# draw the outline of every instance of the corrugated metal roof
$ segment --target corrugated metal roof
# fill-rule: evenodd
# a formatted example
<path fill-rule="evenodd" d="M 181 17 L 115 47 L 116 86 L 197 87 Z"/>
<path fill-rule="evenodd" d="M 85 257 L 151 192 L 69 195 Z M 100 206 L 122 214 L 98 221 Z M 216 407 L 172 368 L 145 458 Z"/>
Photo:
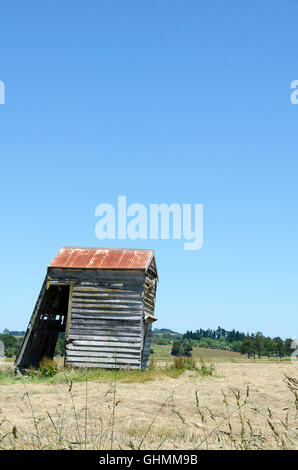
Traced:
<path fill-rule="evenodd" d="M 132 249 L 117 249 L 99 248 L 77 247 L 62 247 L 58 253 L 49 265 L 49 267 L 70 268 L 84 268 L 117 269 L 147 269 L 154 255 L 154 250 Z"/>

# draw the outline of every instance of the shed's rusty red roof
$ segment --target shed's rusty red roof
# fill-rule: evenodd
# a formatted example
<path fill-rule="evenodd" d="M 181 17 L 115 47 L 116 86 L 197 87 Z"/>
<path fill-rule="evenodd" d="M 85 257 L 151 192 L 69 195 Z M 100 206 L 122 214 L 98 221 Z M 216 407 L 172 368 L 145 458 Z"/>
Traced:
<path fill-rule="evenodd" d="M 84 268 L 117 269 L 147 269 L 154 255 L 154 250 L 136 249 L 115 249 L 99 248 L 77 247 L 62 247 L 58 253 L 49 265 L 49 267 L 70 268 Z"/>

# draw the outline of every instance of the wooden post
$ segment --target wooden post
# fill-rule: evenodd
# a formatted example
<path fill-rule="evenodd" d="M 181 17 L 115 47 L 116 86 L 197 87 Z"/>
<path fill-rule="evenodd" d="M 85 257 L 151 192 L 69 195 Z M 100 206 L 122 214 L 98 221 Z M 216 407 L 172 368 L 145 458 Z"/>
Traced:
<path fill-rule="evenodd" d="M 65 340 L 66 344 L 69 338 L 70 329 L 71 321 L 72 300 L 72 298 L 74 285 L 72 283 L 69 288 L 69 295 L 68 306 L 66 322 L 66 329 Z M 64 368 L 66 364 L 66 355 L 67 353 L 66 348 L 65 346 L 64 363 Z"/>

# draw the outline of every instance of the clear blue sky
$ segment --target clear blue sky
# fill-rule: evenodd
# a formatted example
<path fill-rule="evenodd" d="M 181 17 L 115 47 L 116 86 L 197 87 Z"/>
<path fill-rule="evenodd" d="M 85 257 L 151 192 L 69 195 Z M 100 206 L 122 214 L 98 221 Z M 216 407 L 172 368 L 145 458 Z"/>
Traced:
<path fill-rule="evenodd" d="M 0 16 L 0 79 L 6 84 L 6 104 L 0 106 L 1 207 L 0 329 L 26 329 L 49 262 L 62 245 L 155 248 L 160 279 L 158 287 L 156 313 L 159 319 L 156 327 L 167 327 L 182 332 L 189 329 L 221 327 L 284 337 L 298 336 L 297 314 L 298 268 L 297 239 L 298 107 L 290 103 L 290 83 L 298 78 L 298 1 L 292 0 L 226 0 L 166 0 L 26 1 L 2 0 Z M 99 241 L 95 235 L 95 207 L 102 202 L 116 204 L 117 195 L 126 195 L 128 203 L 204 204 L 204 245 L 200 251 L 184 251 L 182 240 Z"/>

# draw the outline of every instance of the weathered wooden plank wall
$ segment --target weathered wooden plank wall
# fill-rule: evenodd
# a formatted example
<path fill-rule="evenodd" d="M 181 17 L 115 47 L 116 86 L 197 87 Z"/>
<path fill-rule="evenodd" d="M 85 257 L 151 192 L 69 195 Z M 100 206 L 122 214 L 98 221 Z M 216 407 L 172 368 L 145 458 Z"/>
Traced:
<path fill-rule="evenodd" d="M 70 328 L 66 349 L 66 362 L 75 366 L 96 367 L 117 367 L 128 366 L 132 368 L 140 368 L 141 325 L 142 317 L 142 293 L 141 286 L 135 278 L 133 286 L 130 279 L 121 286 L 117 280 L 111 279 L 106 285 L 91 288 L 79 286 L 73 288 Z"/>
<path fill-rule="evenodd" d="M 113 368 L 128 367 L 132 369 L 146 367 L 147 362 L 142 360 L 143 349 L 144 319 L 144 288 L 146 281 L 145 273 L 140 270 L 64 270 L 55 268 L 49 272 L 52 285 L 64 279 L 73 284 L 68 334 L 66 340 L 66 353 L 65 362 L 74 366 Z M 146 353 L 148 341 L 151 336 L 147 336 Z"/>

